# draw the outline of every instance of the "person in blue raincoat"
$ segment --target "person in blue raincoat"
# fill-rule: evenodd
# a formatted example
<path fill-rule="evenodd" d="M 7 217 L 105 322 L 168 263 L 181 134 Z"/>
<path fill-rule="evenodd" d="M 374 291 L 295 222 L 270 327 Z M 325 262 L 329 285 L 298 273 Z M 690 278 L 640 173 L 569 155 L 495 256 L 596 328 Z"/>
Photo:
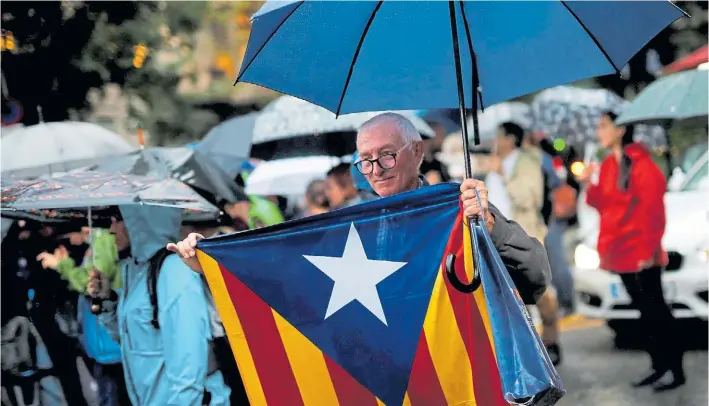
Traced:
<path fill-rule="evenodd" d="M 103 298 L 100 319 L 114 338 L 120 342 L 126 383 L 131 403 L 136 406 L 195 405 L 228 405 L 230 390 L 225 384 L 221 372 L 209 366 L 210 345 L 212 338 L 207 298 L 200 276 L 191 271 L 176 255 L 171 255 L 164 248 L 167 242 L 174 241 L 180 232 L 181 211 L 177 209 L 151 206 L 122 206 L 113 221 L 111 232 L 115 234 L 118 250 L 130 247 L 131 257 L 122 263 L 123 288 L 119 293 L 111 289 L 107 280 L 101 272 L 91 272 L 87 290 L 92 296 Z"/>

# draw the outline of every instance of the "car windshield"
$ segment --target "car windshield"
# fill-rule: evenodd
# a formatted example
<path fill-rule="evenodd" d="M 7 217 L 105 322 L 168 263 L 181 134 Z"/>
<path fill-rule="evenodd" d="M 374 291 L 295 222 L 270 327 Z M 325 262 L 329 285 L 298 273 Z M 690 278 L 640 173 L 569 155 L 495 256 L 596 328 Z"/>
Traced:
<path fill-rule="evenodd" d="M 691 178 L 685 183 L 681 190 L 684 191 L 690 191 L 705 190 L 709 189 L 709 161 L 705 160 L 701 168 L 693 174 Z"/>

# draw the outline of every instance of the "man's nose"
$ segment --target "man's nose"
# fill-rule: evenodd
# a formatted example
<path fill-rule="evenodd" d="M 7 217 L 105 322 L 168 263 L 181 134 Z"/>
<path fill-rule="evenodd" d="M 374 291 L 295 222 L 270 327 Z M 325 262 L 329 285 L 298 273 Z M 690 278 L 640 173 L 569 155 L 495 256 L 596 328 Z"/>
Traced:
<path fill-rule="evenodd" d="M 373 174 L 376 176 L 381 176 L 385 170 L 381 167 L 378 162 L 374 162 L 376 163 L 373 163 Z"/>

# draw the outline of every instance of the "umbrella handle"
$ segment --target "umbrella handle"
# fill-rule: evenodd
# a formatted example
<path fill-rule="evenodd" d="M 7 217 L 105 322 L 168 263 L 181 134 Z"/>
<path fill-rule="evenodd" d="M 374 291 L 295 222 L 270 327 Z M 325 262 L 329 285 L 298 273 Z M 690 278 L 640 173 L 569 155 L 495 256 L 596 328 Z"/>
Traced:
<path fill-rule="evenodd" d="M 480 226 L 479 219 L 476 217 L 470 219 L 467 226 L 471 236 L 471 240 L 473 261 L 473 274 L 471 282 L 472 283 L 466 284 L 461 281 L 456 274 L 455 265 L 456 256 L 453 254 L 448 254 L 445 265 L 446 275 L 452 286 L 457 290 L 463 293 L 472 293 L 480 287 L 481 283 L 481 278 L 480 255 L 478 238 L 475 228 Z"/>
<path fill-rule="evenodd" d="M 97 315 L 101 313 L 103 299 L 99 298 L 92 297 L 91 300 L 91 313 L 95 315 Z"/>

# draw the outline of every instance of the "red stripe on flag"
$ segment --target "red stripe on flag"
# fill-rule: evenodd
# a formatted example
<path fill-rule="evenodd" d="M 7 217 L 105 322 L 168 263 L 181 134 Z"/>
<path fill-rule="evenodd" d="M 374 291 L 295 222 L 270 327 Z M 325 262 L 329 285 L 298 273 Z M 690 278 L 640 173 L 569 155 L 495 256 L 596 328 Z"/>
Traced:
<path fill-rule="evenodd" d="M 407 390 L 411 406 L 446 406 L 446 399 L 443 390 L 439 382 L 429 350 L 426 338 L 424 331 L 422 331 L 413 363 Z"/>
<path fill-rule="evenodd" d="M 509 405 L 504 399 L 498 369 L 492 348 L 480 313 L 472 294 L 459 293 L 446 279 L 446 285 L 453 310 L 469 356 L 473 377 L 475 397 L 477 404 L 486 406 Z M 464 241 L 463 236 L 464 226 L 461 218 L 455 226 L 449 242 L 449 252 L 454 252 L 456 256 L 455 267 L 456 273 L 463 283 L 469 283 L 465 268 Z"/>
<path fill-rule="evenodd" d="M 323 354 L 340 406 L 377 406 L 377 401 L 375 396 L 367 389 L 358 382 L 347 372 L 328 356 Z"/>
<path fill-rule="evenodd" d="M 267 402 L 271 406 L 283 405 L 288 406 L 303 405 L 301 395 L 270 307 L 264 301 L 226 269 L 220 265 L 221 271 L 230 296 L 243 328 L 245 337 L 248 343 Z"/>

